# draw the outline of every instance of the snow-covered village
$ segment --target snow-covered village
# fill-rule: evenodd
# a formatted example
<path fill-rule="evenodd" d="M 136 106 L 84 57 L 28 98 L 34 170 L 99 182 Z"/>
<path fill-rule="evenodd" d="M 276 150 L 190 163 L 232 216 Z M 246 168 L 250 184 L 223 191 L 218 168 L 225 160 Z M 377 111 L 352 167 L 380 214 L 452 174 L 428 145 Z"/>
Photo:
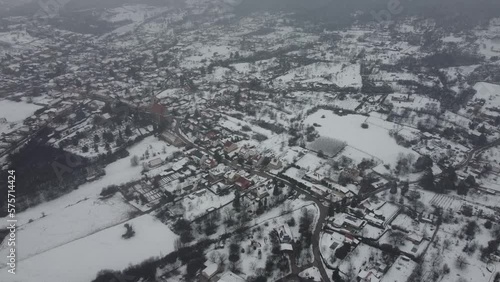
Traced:
<path fill-rule="evenodd" d="M 404 1 L 358 0 L 343 6 L 344 1 L 217 0 L 78 1 L 74 0 L 22 1 L 0 0 L 0 26 L 0 281 L 11 282 L 218 282 L 285 282 L 289 281 L 356 282 L 500 282 L 500 3 L 496 1 Z M 396 13 L 393 1 L 399 3 L 401 12 Z"/>

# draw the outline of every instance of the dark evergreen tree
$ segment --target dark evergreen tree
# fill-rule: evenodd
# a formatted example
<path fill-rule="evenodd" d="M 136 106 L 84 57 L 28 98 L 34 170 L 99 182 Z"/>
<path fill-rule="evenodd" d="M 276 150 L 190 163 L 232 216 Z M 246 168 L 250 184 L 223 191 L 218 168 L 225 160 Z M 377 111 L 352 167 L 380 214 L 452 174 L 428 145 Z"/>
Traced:
<path fill-rule="evenodd" d="M 426 190 L 435 191 L 435 182 L 434 184 L 435 178 L 431 168 L 427 168 L 424 173 L 419 182 L 420 186 Z"/>

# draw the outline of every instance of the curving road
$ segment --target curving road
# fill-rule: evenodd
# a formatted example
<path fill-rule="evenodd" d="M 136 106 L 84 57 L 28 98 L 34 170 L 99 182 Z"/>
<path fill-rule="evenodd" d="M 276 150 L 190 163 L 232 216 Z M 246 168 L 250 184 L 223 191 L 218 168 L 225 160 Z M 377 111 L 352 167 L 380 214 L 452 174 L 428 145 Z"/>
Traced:
<path fill-rule="evenodd" d="M 301 194 L 305 196 L 305 199 L 315 203 L 319 210 L 319 214 L 318 219 L 313 231 L 312 241 L 313 257 L 314 258 L 313 263 L 300 267 L 297 266 L 296 258 L 293 253 L 289 255 L 291 266 L 291 273 L 277 281 L 283 282 L 290 281 L 300 281 L 298 274 L 304 270 L 313 266 L 318 268 L 322 277 L 322 281 L 326 282 L 330 280 L 323 264 L 322 258 L 319 246 L 320 237 L 322 229 L 328 215 L 328 210 L 318 198 L 310 194 L 310 192 L 293 185 L 287 180 L 260 170 L 249 170 L 238 163 L 223 159 L 224 164 L 235 169 L 241 170 L 242 169 L 265 178 L 272 179 L 276 178 L 287 184 Z M 472 150 L 468 153 L 467 157 L 463 162 L 456 166 L 456 168 L 461 168 L 467 165 L 477 154 L 495 146 L 500 145 L 500 138 L 484 146 Z M 180 128 L 181 124 L 181 120 L 175 119 L 174 133 L 184 142 L 196 148 L 210 156 L 214 155 L 210 151 L 193 143 L 185 137 Z M 359 200 L 361 201 L 389 189 L 388 187 L 384 187 L 362 195 Z"/>
<path fill-rule="evenodd" d="M 266 172 L 258 170 L 250 170 L 234 162 L 224 159 L 223 160 L 224 164 L 235 169 L 239 170 L 243 169 L 261 177 L 272 179 L 277 178 L 295 189 L 300 194 L 304 195 L 305 199 L 314 202 L 318 208 L 319 212 L 318 219 L 313 231 L 312 242 L 313 255 L 314 259 L 312 264 L 300 267 L 296 266 L 296 258 L 291 253 L 290 258 L 292 273 L 278 281 L 293 281 L 298 279 L 298 273 L 299 273 L 308 268 L 314 266 L 318 268 L 322 276 L 322 280 L 326 282 L 329 281 L 328 275 L 323 265 L 319 245 L 320 236 L 322 228 L 328 214 L 328 208 L 323 205 L 320 200 L 313 196 L 307 191 L 291 184 L 288 180 L 269 174 Z M 185 143 L 190 145 L 210 156 L 214 155 L 211 152 L 204 148 L 193 143 L 189 139 L 185 138 L 180 129 L 181 123 L 178 119 L 175 119 L 174 135 L 175 134 Z"/>

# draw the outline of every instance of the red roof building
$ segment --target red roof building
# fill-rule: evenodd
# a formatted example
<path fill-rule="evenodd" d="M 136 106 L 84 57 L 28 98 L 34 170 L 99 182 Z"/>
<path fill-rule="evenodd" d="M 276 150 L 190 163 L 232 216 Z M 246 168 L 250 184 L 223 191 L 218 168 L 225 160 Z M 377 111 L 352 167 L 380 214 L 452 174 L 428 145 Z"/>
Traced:
<path fill-rule="evenodd" d="M 242 189 L 247 189 L 252 185 L 251 181 L 245 178 L 246 177 L 239 176 L 235 181 L 235 185 L 236 185 Z"/>

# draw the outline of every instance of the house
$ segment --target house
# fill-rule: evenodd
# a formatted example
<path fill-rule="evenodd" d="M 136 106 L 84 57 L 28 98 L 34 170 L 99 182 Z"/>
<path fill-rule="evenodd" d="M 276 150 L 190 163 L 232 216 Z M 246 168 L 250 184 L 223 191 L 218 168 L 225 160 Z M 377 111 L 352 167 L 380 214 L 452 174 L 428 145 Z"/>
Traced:
<path fill-rule="evenodd" d="M 224 175 L 227 169 L 227 168 L 224 164 L 220 164 L 215 167 L 209 170 L 209 175 L 214 179 L 222 178 Z"/>
<path fill-rule="evenodd" d="M 237 172 L 233 171 L 229 171 L 224 174 L 224 177 L 227 184 L 231 184 L 235 182 L 240 176 Z"/>
<path fill-rule="evenodd" d="M 204 168 L 211 169 L 217 166 L 217 162 L 212 158 L 206 157 L 204 162 L 202 164 Z"/>
<path fill-rule="evenodd" d="M 281 243 L 285 243 L 286 244 L 292 242 L 293 239 L 291 231 L 288 225 L 289 224 L 287 224 L 280 226 L 278 229 L 278 235 Z"/>
<path fill-rule="evenodd" d="M 406 240 L 407 239 L 416 245 L 420 244 L 424 238 L 420 235 L 417 234 L 413 232 L 409 234 L 406 236 Z"/>
<path fill-rule="evenodd" d="M 216 147 L 220 144 L 219 139 L 219 133 L 213 130 L 210 131 L 204 135 L 202 133 L 201 136 L 199 138 L 206 146 L 211 147 Z"/>
<path fill-rule="evenodd" d="M 241 189 L 245 190 L 249 188 L 252 184 L 252 182 L 244 177 L 242 176 L 240 176 L 234 181 L 236 186 L 237 186 Z"/>
<path fill-rule="evenodd" d="M 391 97 L 392 102 L 393 101 L 400 102 L 412 102 L 416 99 L 412 97 L 411 97 L 409 93 L 407 96 L 401 95 L 395 95 Z"/>
<path fill-rule="evenodd" d="M 181 147 L 185 144 L 184 143 L 179 137 L 174 134 L 170 132 L 165 132 L 161 134 L 161 138 L 173 146 L 177 147 Z"/>
<path fill-rule="evenodd" d="M 220 272 L 220 268 L 218 264 L 212 263 L 208 263 L 204 269 L 203 269 L 201 274 L 200 281 L 206 281 L 204 282 L 214 281 L 212 280 L 216 274 Z"/>
<path fill-rule="evenodd" d="M 281 169 L 282 165 L 282 161 L 277 158 L 273 157 L 267 165 L 267 168 L 270 170 L 277 170 Z"/>
<path fill-rule="evenodd" d="M 358 281 L 361 282 L 379 282 L 380 280 L 380 273 L 377 272 L 379 271 L 369 270 L 361 270 L 358 275 Z"/>
<path fill-rule="evenodd" d="M 254 191 L 256 198 L 257 201 L 260 201 L 265 198 L 269 196 L 270 195 L 267 188 L 264 186 L 262 186 L 257 189 L 254 190 Z"/>
<path fill-rule="evenodd" d="M 324 178 L 325 177 L 321 174 L 316 172 L 305 173 L 304 179 L 313 183 L 319 184 Z"/>
<path fill-rule="evenodd" d="M 436 223 L 437 219 L 436 215 L 428 213 L 422 213 L 421 216 L 420 221 L 427 223 L 434 224 Z"/>
<path fill-rule="evenodd" d="M 186 164 L 188 163 L 188 159 L 187 158 L 183 158 L 173 164 L 171 168 L 173 171 L 178 172 L 182 169 L 183 169 Z"/>
<path fill-rule="evenodd" d="M 106 113 L 101 116 L 104 120 L 109 120 L 111 117 L 112 116 L 108 113 Z"/>
<path fill-rule="evenodd" d="M 160 117 L 164 116 L 164 115 L 166 112 L 166 108 L 165 106 L 158 103 L 154 103 L 151 108 L 151 112 L 156 115 Z"/>
<path fill-rule="evenodd" d="M 230 153 L 238 149 L 238 148 L 237 144 L 234 143 L 230 141 L 226 141 L 223 146 L 224 148 L 224 152 L 229 153 Z"/>
<path fill-rule="evenodd" d="M 218 281 L 219 282 L 246 282 L 246 280 L 241 277 L 230 271 L 227 271 L 222 275 Z"/>
<path fill-rule="evenodd" d="M 350 215 L 345 214 L 341 214 L 337 216 L 336 216 L 332 224 L 334 227 L 339 228 L 345 227 L 354 229 L 359 230 L 363 228 L 366 224 L 367 222 L 364 220 L 359 219 Z"/>
<path fill-rule="evenodd" d="M 191 152 L 191 159 L 196 163 L 201 164 L 204 160 L 206 156 L 200 151 L 198 150 L 193 150 L 195 151 Z"/>

